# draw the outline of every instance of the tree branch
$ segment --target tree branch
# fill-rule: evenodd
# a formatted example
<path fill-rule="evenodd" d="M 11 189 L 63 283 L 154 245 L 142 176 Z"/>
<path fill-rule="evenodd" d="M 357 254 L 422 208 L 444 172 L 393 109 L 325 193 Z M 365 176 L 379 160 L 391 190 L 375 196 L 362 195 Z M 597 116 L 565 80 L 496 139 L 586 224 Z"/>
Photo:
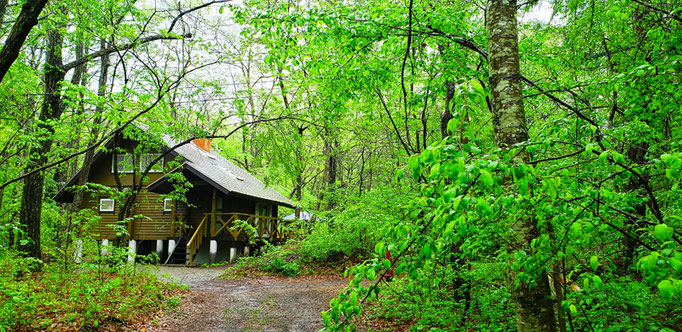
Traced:
<path fill-rule="evenodd" d="M 172 31 L 177 21 L 185 15 L 200 9 L 213 5 L 213 4 L 230 2 L 232 0 L 215 0 L 192 8 L 182 12 L 175 17 L 172 22 L 167 31 L 169 33 Z"/>
<path fill-rule="evenodd" d="M 89 61 L 99 57 L 104 56 L 117 52 L 121 50 L 127 50 L 146 43 L 158 40 L 172 40 L 192 37 L 192 33 L 188 33 L 178 37 L 158 35 L 153 35 L 143 38 L 131 43 L 120 46 L 111 46 L 107 48 L 88 54 L 78 59 L 66 64 L 62 66 L 62 70 L 66 72 L 72 69 Z"/>
<path fill-rule="evenodd" d="M 38 22 L 38 17 L 47 3 L 47 0 L 29 0 L 23 5 L 18 17 L 7 38 L 0 53 L 0 83 L 2 81 L 7 72 L 18 56 L 23 45 L 28 35 L 32 29 Z"/>

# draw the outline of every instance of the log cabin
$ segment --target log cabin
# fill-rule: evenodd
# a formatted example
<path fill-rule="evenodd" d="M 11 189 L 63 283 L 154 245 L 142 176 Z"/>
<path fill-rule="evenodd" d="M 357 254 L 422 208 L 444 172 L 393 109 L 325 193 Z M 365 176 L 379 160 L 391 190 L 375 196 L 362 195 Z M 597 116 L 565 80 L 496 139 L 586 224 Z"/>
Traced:
<path fill-rule="evenodd" d="M 117 134 L 105 144 L 103 149 L 94 155 L 87 182 L 90 186 L 99 189 L 86 192 L 79 209 L 89 209 L 99 220 L 89 233 L 106 247 L 115 238 L 123 233 L 128 241 L 130 251 L 139 254 L 157 253 L 162 263 L 191 265 L 232 260 L 238 255 L 248 255 L 253 252 L 253 246 L 263 240 L 276 243 L 284 241 L 286 237 L 285 222 L 278 217 L 279 206 L 293 207 L 293 203 L 274 189 L 211 149 L 211 141 L 207 139 L 195 139 L 183 145 L 166 135 L 151 145 L 144 135 L 146 130 L 137 125 L 129 134 Z M 76 185 L 82 168 L 70 180 L 54 197 L 57 202 L 72 203 L 75 197 Z M 124 191 L 139 188 L 125 223 L 119 221 L 125 199 L 116 188 Z M 178 199 L 178 188 L 183 188 L 182 199 Z"/>

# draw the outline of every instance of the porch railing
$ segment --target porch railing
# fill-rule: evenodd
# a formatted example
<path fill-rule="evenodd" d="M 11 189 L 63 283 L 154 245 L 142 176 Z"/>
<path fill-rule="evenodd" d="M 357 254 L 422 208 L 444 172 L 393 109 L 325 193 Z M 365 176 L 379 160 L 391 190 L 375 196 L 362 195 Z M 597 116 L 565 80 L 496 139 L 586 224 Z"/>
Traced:
<path fill-rule="evenodd" d="M 209 218 L 205 215 L 197 228 L 195 232 L 190 239 L 187 244 L 190 253 L 189 258 L 189 265 L 192 266 L 194 257 L 199 249 L 207 232 L 207 227 Z"/>
<path fill-rule="evenodd" d="M 211 223 L 213 213 L 205 213 L 201 222 L 188 243 L 188 247 L 190 252 L 189 265 L 193 265 L 193 259 L 200 247 L 204 237 L 209 236 L 214 237 L 224 231 L 230 234 L 236 241 L 248 225 L 254 229 L 256 234 L 261 240 L 265 237 L 271 240 L 284 240 L 288 235 L 285 229 L 286 222 L 279 218 L 241 213 L 215 213 L 215 223 Z M 209 223 L 216 226 L 209 231 Z M 244 221 L 238 225 L 237 220 Z M 251 235 L 246 234 L 248 238 Z"/>

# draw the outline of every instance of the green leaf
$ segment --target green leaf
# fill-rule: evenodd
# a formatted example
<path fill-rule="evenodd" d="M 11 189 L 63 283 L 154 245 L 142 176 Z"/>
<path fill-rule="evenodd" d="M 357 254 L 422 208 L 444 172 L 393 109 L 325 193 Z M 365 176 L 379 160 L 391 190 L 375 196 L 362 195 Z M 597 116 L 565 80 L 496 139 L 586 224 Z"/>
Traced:
<path fill-rule="evenodd" d="M 604 162 L 608 156 L 609 155 L 609 151 L 608 150 L 603 152 L 602 152 L 599 157 L 599 161 L 602 162 Z"/>
<path fill-rule="evenodd" d="M 457 189 L 455 188 L 450 188 L 443 193 L 443 200 L 445 203 L 449 203 L 453 201 L 453 199 L 457 197 Z"/>
<path fill-rule="evenodd" d="M 675 289 L 671 281 L 666 279 L 667 280 L 662 280 L 657 286 L 663 297 L 664 298 L 669 300 L 673 297 L 675 293 Z"/>
<path fill-rule="evenodd" d="M 488 171 L 481 169 L 480 172 L 480 179 L 488 188 L 492 188 L 494 181 L 492 176 Z"/>
<path fill-rule="evenodd" d="M 601 278 L 598 276 L 594 276 L 593 275 L 592 280 L 595 285 L 595 287 L 599 289 L 600 288 L 603 286 L 603 282 Z"/>
<path fill-rule="evenodd" d="M 412 279 L 416 279 L 418 276 L 418 270 L 416 268 L 412 267 L 410 270 L 410 276 Z"/>
<path fill-rule="evenodd" d="M 674 232 L 674 228 L 670 227 L 665 224 L 660 224 L 655 226 L 654 232 L 653 234 L 655 238 L 662 242 L 670 241 L 672 238 Z"/>
<path fill-rule="evenodd" d="M 678 272 L 682 272 L 682 261 L 677 259 L 673 257 L 669 259 L 669 262 L 672 268 L 676 270 Z"/>
<path fill-rule="evenodd" d="M 454 119 L 452 119 L 448 121 L 447 128 L 448 133 L 452 134 L 457 132 L 458 128 L 457 129 L 458 123 L 459 122 Z M 454 98 L 453 99 L 454 101 Z"/>
<path fill-rule="evenodd" d="M 569 307 L 569 309 L 572 315 L 577 315 L 577 309 L 575 305 L 571 304 Z"/>
<path fill-rule="evenodd" d="M 390 260 L 387 259 L 383 259 L 382 262 L 383 266 L 385 269 L 389 269 L 391 265 L 391 264 Z"/>
<path fill-rule="evenodd" d="M 385 250 L 385 243 L 383 242 L 378 242 L 375 246 L 375 251 L 379 256 L 383 256 L 385 253 L 384 248 Z"/>
<path fill-rule="evenodd" d="M 413 178 L 416 180 L 419 179 L 420 173 L 419 155 L 411 155 L 408 160 L 408 164 L 411 170 Z"/>
<path fill-rule="evenodd" d="M 481 215 L 486 216 L 490 214 L 491 214 L 492 211 L 490 206 L 486 200 L 484 199 L 478 199 L 477 206 L 481 212 Z"/>
<path fill-rule="evenodd" d="M 595 270 L 598 268 L 598 257 L 596 256 L 591 256 L 589 264 L 592 269 Z"/>

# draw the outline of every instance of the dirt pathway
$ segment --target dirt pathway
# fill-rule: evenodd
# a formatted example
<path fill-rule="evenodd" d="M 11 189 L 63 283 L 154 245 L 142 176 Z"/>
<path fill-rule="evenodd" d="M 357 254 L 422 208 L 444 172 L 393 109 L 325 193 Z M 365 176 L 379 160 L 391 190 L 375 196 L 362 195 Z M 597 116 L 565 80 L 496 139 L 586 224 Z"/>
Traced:
<path fill-rule="evenodd" d="M 347 280 L 339 277 L 305 277 L 289 278 L 271 277 L 247 278 L 231 280 L 214 279 L 222 269 L 213 268 L 209 269 L 174 267 L 155 272 L 188 285 L 191 289 L 183 299 L 181 305 L 173 312 L 155 318 L 157 326 L 148 330 L 178 331 L 317 331 L 323 327 L 320 311 L 328 309 L 329 301 L 339 293 L 347 284 Z"/>

